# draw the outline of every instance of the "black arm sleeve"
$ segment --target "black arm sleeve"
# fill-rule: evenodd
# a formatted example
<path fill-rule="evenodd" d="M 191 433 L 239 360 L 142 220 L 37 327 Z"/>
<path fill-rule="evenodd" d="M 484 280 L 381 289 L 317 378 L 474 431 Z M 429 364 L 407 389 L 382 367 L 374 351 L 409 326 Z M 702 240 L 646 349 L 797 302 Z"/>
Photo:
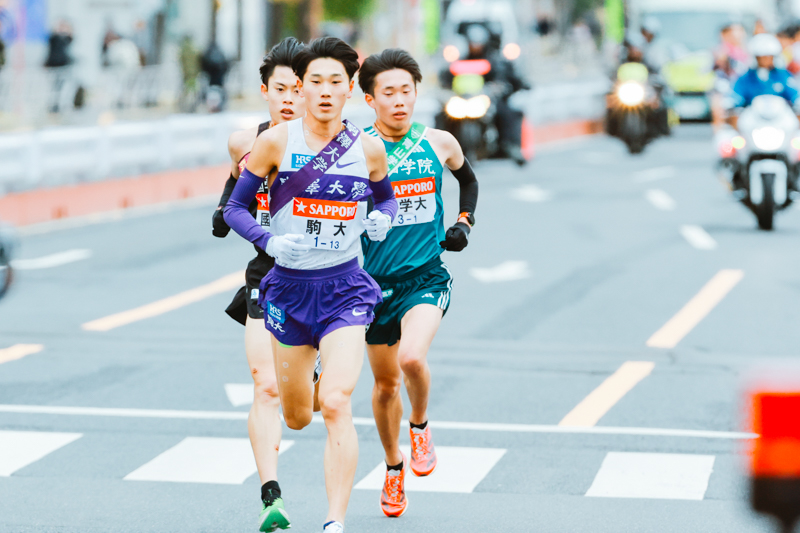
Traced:
<path fill-rule="evenodd" d="M 237 182 L 237 179 L 231 174 L 225 184 L 222 195 L 220 199 L 218 206 L 224 208 L 228 201 L 234 189 Z"/>
<path fill-rule="evenodd" d="M 463 166 L 456 170 L 451 171 L 454 177 L 458 180 L 460 189 L 459 202 L 460 202 L 459 213 L 466 212 L 474 214 L 477 204 L 479 185 L 474 172 L 468 160 L 465 157 Z"/>

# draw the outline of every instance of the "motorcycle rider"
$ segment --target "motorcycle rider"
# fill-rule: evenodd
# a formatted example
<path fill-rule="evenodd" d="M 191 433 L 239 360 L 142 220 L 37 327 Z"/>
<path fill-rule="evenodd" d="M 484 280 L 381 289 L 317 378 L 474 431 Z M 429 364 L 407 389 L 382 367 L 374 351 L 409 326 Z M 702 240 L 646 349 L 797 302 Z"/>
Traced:
<path fill-rule="evenodd" d="M 727 103 L 732 112 L 727 120 L 735 129 L 738 121 L 738 114 L 743 108 L 748 107 L 757 96 L 766 95 L 774 95 L 782 97 L 797 111 L 800 106 L 797 84 L 791 73 L 786 69 L 775 67 L 775 57 L 783 52 L 779 41 L 774 35 L 763 33 L 754 36 L 750 43 L 750 50 L 756 61 L 756 66 L 750 69 L 737 80 L 733 87 L 731 97 Z"/>
<path fill-rule="evenodd" d="M 640 32 L 643 39 L 642 62 L 647 67 L 650 74 L 650 82 L 657 94 L 659 106 L 654 112 L 651 124 L 658 133 L 664 135 L 670 135 L 668 112 L 668 108 L 665 97 L 667 85 L 662 76 L 662 69 L 669 59 L 669 53 L 663 42 L 658 37 L 661 26 L 659 21 L 653 17 L 647 17 L 641 22 Z"/>
<path fill-rule="evenodd" d="M 512 108 L 509 104 L 509 98 L 517 91 L 531 89 L 530 85 L 524 81 L 516 71 L 514 64 L 491 47 L 492 35 L 484 24 L 476 22 L 467 26 L 465 33 L 469 48 L 467 60 L 475 60 L 484 59 L 490 62 L 491 70 L 483 76 L 486 84 L 491 84 L 491 95 L 496 105 L 495 125 L 498 131 L 502 151 L 520 166 L 526 162 L 521 150 L 521 140 L 523 113 Z M 440 75 L 440 81 L 443 87 L 451 89 L 454 76 L 447 66 Z"/>

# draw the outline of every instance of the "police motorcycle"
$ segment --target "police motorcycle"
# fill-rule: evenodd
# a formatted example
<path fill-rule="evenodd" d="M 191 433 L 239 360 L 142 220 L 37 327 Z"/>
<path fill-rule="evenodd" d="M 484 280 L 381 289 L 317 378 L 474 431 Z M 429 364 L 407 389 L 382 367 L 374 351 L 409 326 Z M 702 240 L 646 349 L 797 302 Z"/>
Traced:
<path fill-rule="evenodd" d="M 14 234 L 10 228 L 0 224 L 0 299 L 6 294 L 12 283 L 13 277 L 13 269 L 11 263 L 16 239 Z"/>
<path fill-rule="evenodd" d="M 607 100 L 606 129 L 607 133 L 622 140 L 632 155 L 642 153 L 648 143 L 663 134 L 668 134 L 669 129 L 659 125 L 658 113 L 662 105 L 658 92 L 651 82 L 648 68 L 641 62 L 626 62 L 618 68 L 613 89 Z"/>
<path fill-rule="evenodd" d="M 800 122 L 792 108 L 783 97 L 772 95 L 761 95 L 753 99 L 752 104 L 740 114 L 737 124 L 738 131 L 729 127 L 723 128 L 715 137 L 715 142 L 720 158 L 717 165 L 719 177 L 730 187 L 734 196 L 755 214 L 760 230 L 773 230 L 775 213 L 788 207 L 792 202 L 792 197 L 798 195 L 798 174 L 800 167 Z"/>

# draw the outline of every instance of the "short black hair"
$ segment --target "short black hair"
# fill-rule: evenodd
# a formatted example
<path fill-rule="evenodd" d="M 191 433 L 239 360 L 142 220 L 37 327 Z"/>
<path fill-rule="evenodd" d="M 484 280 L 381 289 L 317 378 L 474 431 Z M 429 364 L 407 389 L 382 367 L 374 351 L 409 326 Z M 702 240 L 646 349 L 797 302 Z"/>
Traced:
<path fill-rule="evenodd" d="M 333 37 L 322 37 L 312 41 L 295 55 L 292 65 L 295 74 L 302 80 L 307 71 L 309 64 L 316 59 L 325 58 L 330 58 L 340 62 L 344 67 L 349 78 L 351 81 L 359 68 L 358 53 L 348 44 L 340 39 Z"/>
<path fill-rule="evenodd" d="M 371 55 L 364 61 L 359 72 L 359 85 L 364 93 L 374 95 L 375 83 L 375 78 L 382 72 L 398 69 L 407 71 L 412 77 L 416 85 L 422 81 L 422 73 L 419 65 L 413 57 L 407 51 L 397 48 L 387 49 L 380 53 Z"/>
<path fill-rule="evenodd" d="M 264 57 L 261 65 L 259 69 L 261 78 L 263 84 L 267 85 L 269 79 L 273 74 L 276 67 L 281 66 L 292 68 L 292 63 L 297 53 L 303 49 L 305 45 L 293 37 L 287 37 L 271 48 L 269 52 Z"/>

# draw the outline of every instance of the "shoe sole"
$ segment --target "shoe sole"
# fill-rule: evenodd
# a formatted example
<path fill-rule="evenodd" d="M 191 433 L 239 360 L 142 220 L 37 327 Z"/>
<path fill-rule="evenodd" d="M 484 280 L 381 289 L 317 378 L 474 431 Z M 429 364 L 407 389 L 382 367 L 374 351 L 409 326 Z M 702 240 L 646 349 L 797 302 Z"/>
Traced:
<path fill-rule="evenodd" d="M 438 466 L 438 459 L 434 466 L 428 473 L 418 472 L 411 467 L 410 468 L 414 475 L 418 477 L 426 477 L 434 473 L 436 470 Z"/>
<path fill-rule="evenodd" d="M 404 509 L 398 514 L 389 514 L 384 510 L 382 506 L 381 507 L 382 512 L 383 510 L 384 515 L 390 518 L 398 518 L 404 515 L 408 508 L 408 500 L 406 500 L 406 505 Z"/>
<path fill-rule="evenodd" d="M 265 526 L 269 521 L 272 514 L 268 515 L 262 523 L 259 531 L 263 533 L 271 533 L 276 531 L 279 529 L 285 530 L 291 528 L 291 524 L 288 516 L 283 509 L 278 509 L 277 511 L 280 515 L 278 520 L 273 519 L 273 520 L 270 526 Z"/>

